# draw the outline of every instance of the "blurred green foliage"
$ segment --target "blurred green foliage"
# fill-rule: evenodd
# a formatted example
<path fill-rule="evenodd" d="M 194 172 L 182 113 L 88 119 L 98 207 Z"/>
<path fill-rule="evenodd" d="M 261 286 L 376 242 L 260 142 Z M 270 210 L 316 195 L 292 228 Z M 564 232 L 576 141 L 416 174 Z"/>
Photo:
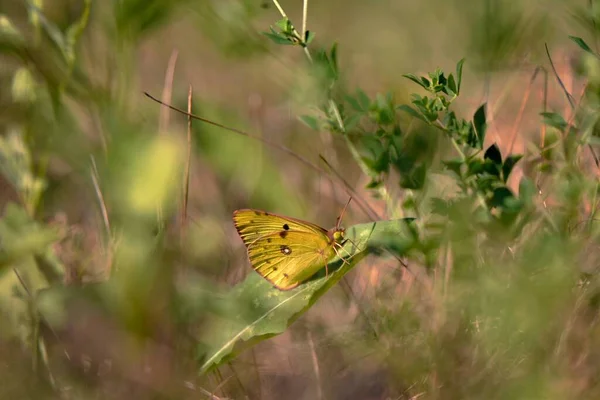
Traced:
<path fill-rule="evenodd" d="M 600 2 L 578 3 L 486 0 L 466 8 L 463 3 L 430 1 L 400 5 L 383 2 L 298 2 L 123 0 L 117 2 L 0 0 L 0 325 L 0 398 L 329 398 L 333 399 L 598 398 L 600 285 L 598 240 L 600 67 L 598 43 Z M 290 292 L 280 292 L 251 270 L 231 221 L 231 211 L 249 206 L 309 220 L 333 220 L 349 194 L 355 197 L 349 221 L 372 220 L 347 228 L 349 260 L 331 259 L 329 268 Z M 194 121 L 187 142 L 185 116 L 170 113 L 141 94 L 162 90 L 167 101 L 185 109 L 187 83 L 194 83 L 193 113 L 248 133 L 247 137 Z M 264 141 L 293 150 L 299 158 L 264 145 Z M 171 53 L 175 75 L 163 77 Z M 188 166 L 192 174 L 188 193 L 183 173 Z"/>

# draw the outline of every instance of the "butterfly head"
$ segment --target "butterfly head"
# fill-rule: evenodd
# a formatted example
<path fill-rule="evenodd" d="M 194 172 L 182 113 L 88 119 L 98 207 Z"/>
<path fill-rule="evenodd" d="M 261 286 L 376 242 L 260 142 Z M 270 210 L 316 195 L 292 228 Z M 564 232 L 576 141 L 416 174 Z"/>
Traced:
<path fill-rule="evenodd" d="M 332 239 L 337 242 L 341 242 L 344 239 L 345 231 L 344 229 L 339 229 L 334 230 L 332 234 Z"/>

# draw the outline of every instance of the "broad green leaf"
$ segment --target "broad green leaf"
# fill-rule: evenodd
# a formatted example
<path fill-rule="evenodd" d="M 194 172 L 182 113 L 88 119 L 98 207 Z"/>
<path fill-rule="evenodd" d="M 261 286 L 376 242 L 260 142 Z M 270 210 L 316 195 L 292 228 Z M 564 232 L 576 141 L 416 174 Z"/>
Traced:
<path fill-rule="evenodd" d="M 240 351 L 256 343 L 281 333 L 344 276 L 355 265 L 370 252 L 377 252 L 390 245 L 390 238 L 412 238 L 412 234 L 407 229 L 407 220 L 394 220 L 360 224 L 346 230 L 346 236 L 349 240 L 340 252 L 348 261 L 343 263 L 337 256 L 328 264 L 328 277 L 323 269 L 309 281 L 289 291 L 281 291 L 275 288 L 271 284 L 254 272 L 250 273 L 246 280 L 218 300 L 221 304 L 217 308 L 224 311 L 224 315 L 219 315 L 211 326 L 211 331 L 204 336 L 199 344 L 202 362 L 200 372 L 206 372 Z"/>

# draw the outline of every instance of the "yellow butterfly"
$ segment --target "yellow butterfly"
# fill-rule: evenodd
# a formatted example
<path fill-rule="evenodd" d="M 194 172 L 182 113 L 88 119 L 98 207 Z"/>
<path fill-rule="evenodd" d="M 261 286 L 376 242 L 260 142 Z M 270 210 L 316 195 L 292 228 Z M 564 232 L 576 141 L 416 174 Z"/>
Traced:
<path fill-rule="evenodd" d="M 247 248 L 249 260 L 254 270 L 280 290 L 290 290 L 307 280 L 323 267 L 327 268 L 328 263 L 338 252 L 346 241 L 344 237 L 345 230 L 339 227 L 342 218 L 350 199 L 337 219 L 336 226 L 329 231 L 315 224 L 297 219 L 254 209 L 243 209 L 234 211 L 233 216 L 234 223 L 239 234 Z"/>

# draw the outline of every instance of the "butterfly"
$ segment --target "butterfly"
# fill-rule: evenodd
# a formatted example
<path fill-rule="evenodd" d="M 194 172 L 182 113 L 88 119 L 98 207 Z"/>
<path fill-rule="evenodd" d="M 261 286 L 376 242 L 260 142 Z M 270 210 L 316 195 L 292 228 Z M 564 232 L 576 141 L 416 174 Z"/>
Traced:
<path fill-rule="evenodd" d="M 329 262 L 339 251 L 348 240 L 344 238 L 345 230 L 339 226 L 350 199 L 339 216 L 334 228 L 327 230 L 315 224 L 294 218 L 279 215 L 255 209 L 241 209 L 233 212 L 233 221 L 239 234 L 247 248 L 248 258 L 254 270 L 280 290 L 291 290 L 307 280 L 323 267 L 327 268 Z M 340 257 L 345 263 L 344 258 Z"/>

